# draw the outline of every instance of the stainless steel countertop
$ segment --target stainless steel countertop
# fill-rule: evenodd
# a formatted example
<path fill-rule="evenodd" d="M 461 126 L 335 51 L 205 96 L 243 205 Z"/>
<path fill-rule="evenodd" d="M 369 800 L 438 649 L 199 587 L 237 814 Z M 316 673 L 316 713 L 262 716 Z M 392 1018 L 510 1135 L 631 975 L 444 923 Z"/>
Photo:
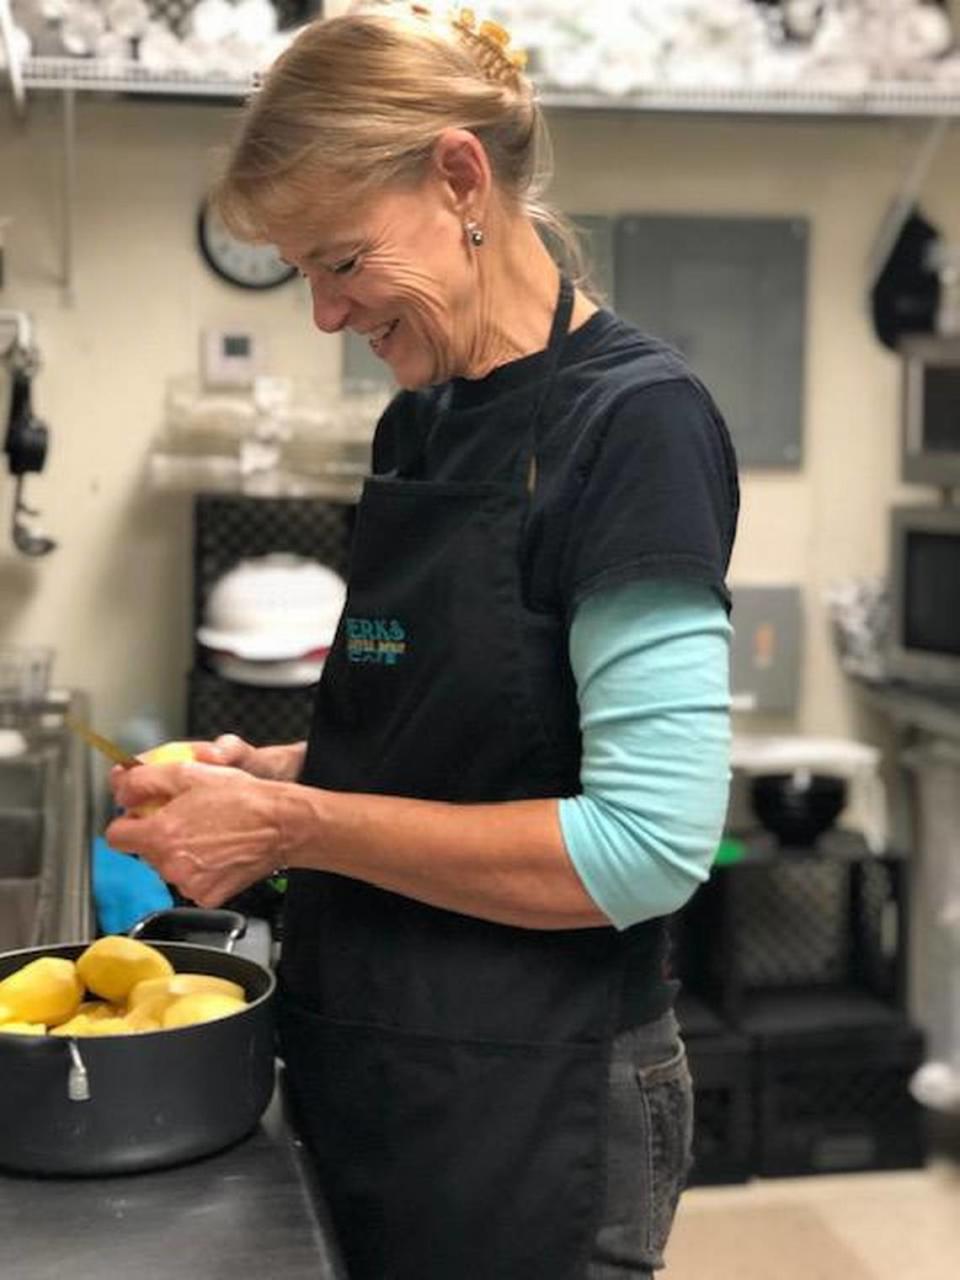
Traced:
<path fill-rule="evenodd" d="M 346 1280 L 335 1255 L 321 1202 L 287 1121 L 279 1089 L 260 1126 L 250 1137 L 229 1150 L 179 1168 L 108 1178 L 43 1179 L 0 1174 L 0 1276 L 5 1280 L 152 1280 L 262 1280 L 269 1275 L 284 1280 Z"/>

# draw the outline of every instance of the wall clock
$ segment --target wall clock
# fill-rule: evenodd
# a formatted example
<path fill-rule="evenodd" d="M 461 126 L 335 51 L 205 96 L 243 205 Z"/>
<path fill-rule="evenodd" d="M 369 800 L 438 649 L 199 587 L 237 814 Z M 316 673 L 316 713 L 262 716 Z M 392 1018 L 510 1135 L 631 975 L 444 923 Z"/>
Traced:
<path fill-rule="evenodd" d="M 237 287 L 256 290 L 270 289 L 285 283 L 297 275 L 297 270 L 282 261 L 273 245 L 245 243 L 232 235 L 208 201 L 204 199 L 198 211 L 196 225 L 198 245 L 204 261 L 220 278 Z"/>

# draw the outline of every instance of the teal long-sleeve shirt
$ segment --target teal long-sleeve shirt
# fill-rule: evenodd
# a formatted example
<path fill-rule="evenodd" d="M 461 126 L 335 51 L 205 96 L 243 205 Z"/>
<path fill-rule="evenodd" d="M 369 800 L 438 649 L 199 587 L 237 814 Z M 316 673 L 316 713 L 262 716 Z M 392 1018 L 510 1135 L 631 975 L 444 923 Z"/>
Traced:
<path fill-rule="evenodd" d="M 587 596 L 574 613 L 569 642 L 570 659 L 577 686 L 582 736 L 581 794 L 559 801 L 560 824 L 567 852 L 589 896 L 618 929 L 678 910 L 709 874 L 726 815 L 730 775 L 729 649 L 732 630 L 720 598 L 705 585 L 683 581 L 637 580 Z"/>

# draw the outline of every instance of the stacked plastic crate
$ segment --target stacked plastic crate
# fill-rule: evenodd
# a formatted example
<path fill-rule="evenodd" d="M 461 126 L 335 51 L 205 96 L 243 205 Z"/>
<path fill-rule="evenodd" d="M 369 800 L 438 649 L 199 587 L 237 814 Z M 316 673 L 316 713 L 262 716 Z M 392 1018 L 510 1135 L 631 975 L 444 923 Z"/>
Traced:
<path fill-rule="evenodd" d="M 813 849 L 785 849 L 765 835 L 739 845 L 734 860 L 720 866 L 677 920 L 676 966 L 685 987 L 678 1006 L 697 1088 L 698 1130 L 694 1182 L 737 1181 L 754 1174 L 769 1176 L 917 1166 L 925 1160 L 922 1117 L 908 1090 L 908 1080 L 922 1059 L 923 1039 L 905 1014 L 906 973 L 907 865 L 901 856 L 872 854 L 857 834 L 837 829 L 824 835 Z"/>

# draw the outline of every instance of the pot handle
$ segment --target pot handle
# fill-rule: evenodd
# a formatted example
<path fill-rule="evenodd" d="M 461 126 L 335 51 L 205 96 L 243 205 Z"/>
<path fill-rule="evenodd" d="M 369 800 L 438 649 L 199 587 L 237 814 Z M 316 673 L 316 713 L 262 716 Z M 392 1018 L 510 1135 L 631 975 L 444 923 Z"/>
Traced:
<path fill-rule="evenodd" d="M 68 1100 L 75 1102 L 81 1102 L 89 1100 L 91 1096 L 88 1073 L 75 1040 L 71 1038 L 67 1041 L 71 1064 L 68 1075 Z"/>
<path fill-rule="evenodd" d="M 135 939 L 162 941 L 191 941 L 190 935 L 204 934 L 204 943 L 210 946 L 209 935 L 215 935 L 223 949 L 228 952 L 232 952 L 238 940 L 245 935 L 247 928 L 246 916 L 228 909 L 208 909 L 200 907 L 174 907 L 153 912 L 144 917 L 129 930 L 128 936 Z"/>

